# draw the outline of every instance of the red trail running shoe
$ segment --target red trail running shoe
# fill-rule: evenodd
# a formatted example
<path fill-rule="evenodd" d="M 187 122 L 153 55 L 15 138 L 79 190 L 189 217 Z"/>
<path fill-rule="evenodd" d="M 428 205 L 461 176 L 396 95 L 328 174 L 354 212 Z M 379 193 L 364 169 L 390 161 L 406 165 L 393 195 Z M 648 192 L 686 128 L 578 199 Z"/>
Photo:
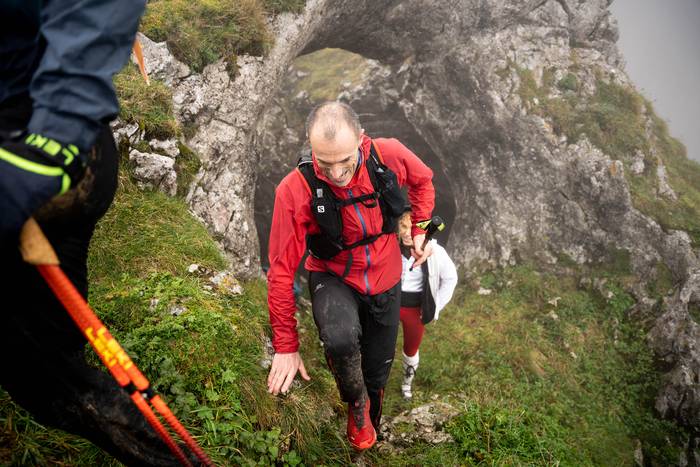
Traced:
<path fill-rule="evenodd" d="M 368 399 L 364 403 L 360 401 L 348 404 L 348 412 L 347 435 L 350 444 L 357 450 L 364 450 L 373 446 L 377 440 L 376 432 L 370 420 L 370 413 L 369 415 L 370 403 Z"/>

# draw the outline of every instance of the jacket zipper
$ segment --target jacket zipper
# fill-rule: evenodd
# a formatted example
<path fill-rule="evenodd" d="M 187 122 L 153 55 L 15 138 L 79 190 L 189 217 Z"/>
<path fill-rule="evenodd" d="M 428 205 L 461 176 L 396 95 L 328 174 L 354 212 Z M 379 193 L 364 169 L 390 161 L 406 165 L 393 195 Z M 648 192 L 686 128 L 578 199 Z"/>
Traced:
<path fill-rule="evenodd" d="M 369 245 L 364 245 L 366 257 L 367 265 L 364 271 L 363 275 L 365 283 L 367 295 L 370 295 L 370 287 L 368 277 L 368 270 L 371 265 L 371 262 L 369 249 Z M 362 227 L 363 233 L 363 239 L 367 237 L 367 230 L 365 222 L 361 214 L 357 203 L 353 205 L 360 221 Z M 348 193 L 349 197 L 353 197 L 352 190 L 348 189 Z"/>

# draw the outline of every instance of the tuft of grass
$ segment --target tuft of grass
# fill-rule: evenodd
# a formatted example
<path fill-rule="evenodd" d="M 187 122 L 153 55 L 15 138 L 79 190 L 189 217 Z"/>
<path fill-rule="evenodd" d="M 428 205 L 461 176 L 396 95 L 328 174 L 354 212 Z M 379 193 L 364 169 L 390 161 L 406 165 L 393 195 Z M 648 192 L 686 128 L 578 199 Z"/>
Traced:
<path fill-rule="evenodd" d="M 265 5 L 261 0 L 210 0 L 194 2 L 186 0 L 154 0 L 149 2 L 141 24 L 142 32 L 155 41 L 166 41 L 173 55 L 196 71 L 201 72 L 205 66 L 223 58 L 229 64 L 235 64 L 239 54 L 262 55 L 271 47 L 272 37 L 267 29 Z M 297 1 L 270 1 L 270 8 L 296 8 Z"/>
<path fill-rule="evenodd" d="M 451 421 L 447 428 L 454 438 L 462 457 L 474 463 L 483 463 L 489 465 L 518 464 L 537 464 L 552 465 L 567 458 L 565 446 L 558 443 L 548 447 L 546 433 L 539 433 L 543 426 L 532 415 L 525 411 L 517 412 L 495 406 L 481 406 L 471 402 L 465 404 L 462 414 Z"/>
<path fill-rule="evenodd" d="M 617 84 L 597 80 L 595 95 L 588 101 L 583 101 L 580 96 L 573 95 L 562 98 L 547 100 L 544 105 L 544 113 L 552 118 L 555 130 L 560 134 L 565 134 L 570 142 L 575 143 L 584 135 L 597 147 L 617 159 L 629 161 L 637 150 L 648 153 L 649 143 L 645 133 L 642 113 L 643 101 L 640 96 L 633 91 Z"/>
<path fill-rule="evenodd" d="M 60 430 L 47 428 L 35 421 L 30 414 L 10 400 L 9 394 L 0 387 L 0 465 L 9 466 L 40 465 L 65 466 L 87 465 L 96 466 L 118 466 L 122 465 L 104 454 L 102 450 L 85 440 L 65 433 Z"/>
<path fill-rule="evenodd" d="M 137 67 L 129 63 L 123 70 L 114 77 L 114 83 L 120 103 L 120 118 L 129 123 L 137 123 L 140 129 L 145 131 L 146 138 L 166 139 L 178 136 L 180 132 L 179 125 L 174 116 L 171 90 L 164 83 L 152 79 L 150 85 L 146 84 Z"/>
<path fill-rule="evenodd" d="M 579 87 L 577 78 L 575 74 L 568 72 L 563 78 L 558 81 L 557 85 L 561 90 L 577 92 Z"/>
<path fill-rule="evenodd" d="M 265 10 L 270 14 L 277 14 L 285 12 L 300 13 L 303 9 L 305 5 L 305 0 L 264 0 Z"/>

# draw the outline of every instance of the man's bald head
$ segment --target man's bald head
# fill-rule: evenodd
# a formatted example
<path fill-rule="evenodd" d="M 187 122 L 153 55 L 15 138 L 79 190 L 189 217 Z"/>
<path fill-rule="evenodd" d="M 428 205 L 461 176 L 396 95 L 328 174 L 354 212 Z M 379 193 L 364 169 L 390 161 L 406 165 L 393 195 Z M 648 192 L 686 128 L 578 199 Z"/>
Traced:
<path fill-rule="evenodd" d="M 306 127 L 307 137 L 311 137 L 312 133 L 316 134 L 329 141 L 334 140 L 340 131 L 344 128 L 350 129 L 356 137 L 359 137 L 362 131 L 358 116 L 350 106 L 344 103 L 335 101 L 327 101 L 317 106 L 309 113 L 306 123 Z"/>

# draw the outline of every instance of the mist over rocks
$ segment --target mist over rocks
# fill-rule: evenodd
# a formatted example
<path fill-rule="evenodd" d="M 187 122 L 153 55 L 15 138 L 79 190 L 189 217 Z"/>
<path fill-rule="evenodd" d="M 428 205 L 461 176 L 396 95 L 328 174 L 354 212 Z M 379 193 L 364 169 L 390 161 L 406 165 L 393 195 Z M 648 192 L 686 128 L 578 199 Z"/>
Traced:
<path fill-rule="evenodd" d="M 439 178 L 439 206 L 451 215 L 447 250 L 463 271 L 532 261 L 551 266 L 568 260 L 581 265 L 611 261 L 621 251 L 628 255 L 631 272 L 641 284 L 631 289 L 638 303 L 653 301 L 644 285 L 668 269 L 676 287 L 661 304 L 645 308 L 646 319 L 654 321 L 648 342 L 666 362 L 668 381 L 657 402 L 658 411 L 686 426 L 700 427 L 700 369 L 697 324 L 689 312 L 698 295 L 698 248 L 684 232 L 662 228 L 658 221 L 634 208 L 628 176 L 652 170 L 658 176 L 659 196 L 673 200 L 661 159 L 653 154 L 660 143 L 648 132 L 648 154 L 614 152 L 595 144 L 591 134 L 570 141 L 545 104 L 574 95 L 583 100 L 596 98 L 602 85 L 615 89 L 634 89 L 622 68 L 622 58 L 616 49 L 617 30 L 606 0 L 475 1 L 433 2 L 428 10 L 423 2 L 368 0 L 341 2 L 310 0 L 301 15 L 281 14 L 271 21 L 277 40 L 266 58 L 240 56 L 236 74 L 231 78 L 223 61 L 210 65 L 200 74 L 188 73 L 159 47 L 143 46 L 147 64 L 155 70 L 171 70 L 162 79 L 172 87 L 176 115 L 186 132 L 186 143 L 200 155 L 203 164 L 186 197 L 192 212 L 203 222 L 227 252 L 235 275 L 252 276 L 260 274 L 260 249 L 257 231 L 271 212 L 274 186 L 295 162 L 304 142 L 302 125 L 274 103 L 296 57 L 328 47 L 345 49 L 376 61 L 361 87 L 345 89 L 342 95 L 381 136 L 398 136 L 427 159 Z M 309 106 L 308 96 L 295 96 L 299 110 Z M 649 128 L 653 117 L 644 115 Z"/>

